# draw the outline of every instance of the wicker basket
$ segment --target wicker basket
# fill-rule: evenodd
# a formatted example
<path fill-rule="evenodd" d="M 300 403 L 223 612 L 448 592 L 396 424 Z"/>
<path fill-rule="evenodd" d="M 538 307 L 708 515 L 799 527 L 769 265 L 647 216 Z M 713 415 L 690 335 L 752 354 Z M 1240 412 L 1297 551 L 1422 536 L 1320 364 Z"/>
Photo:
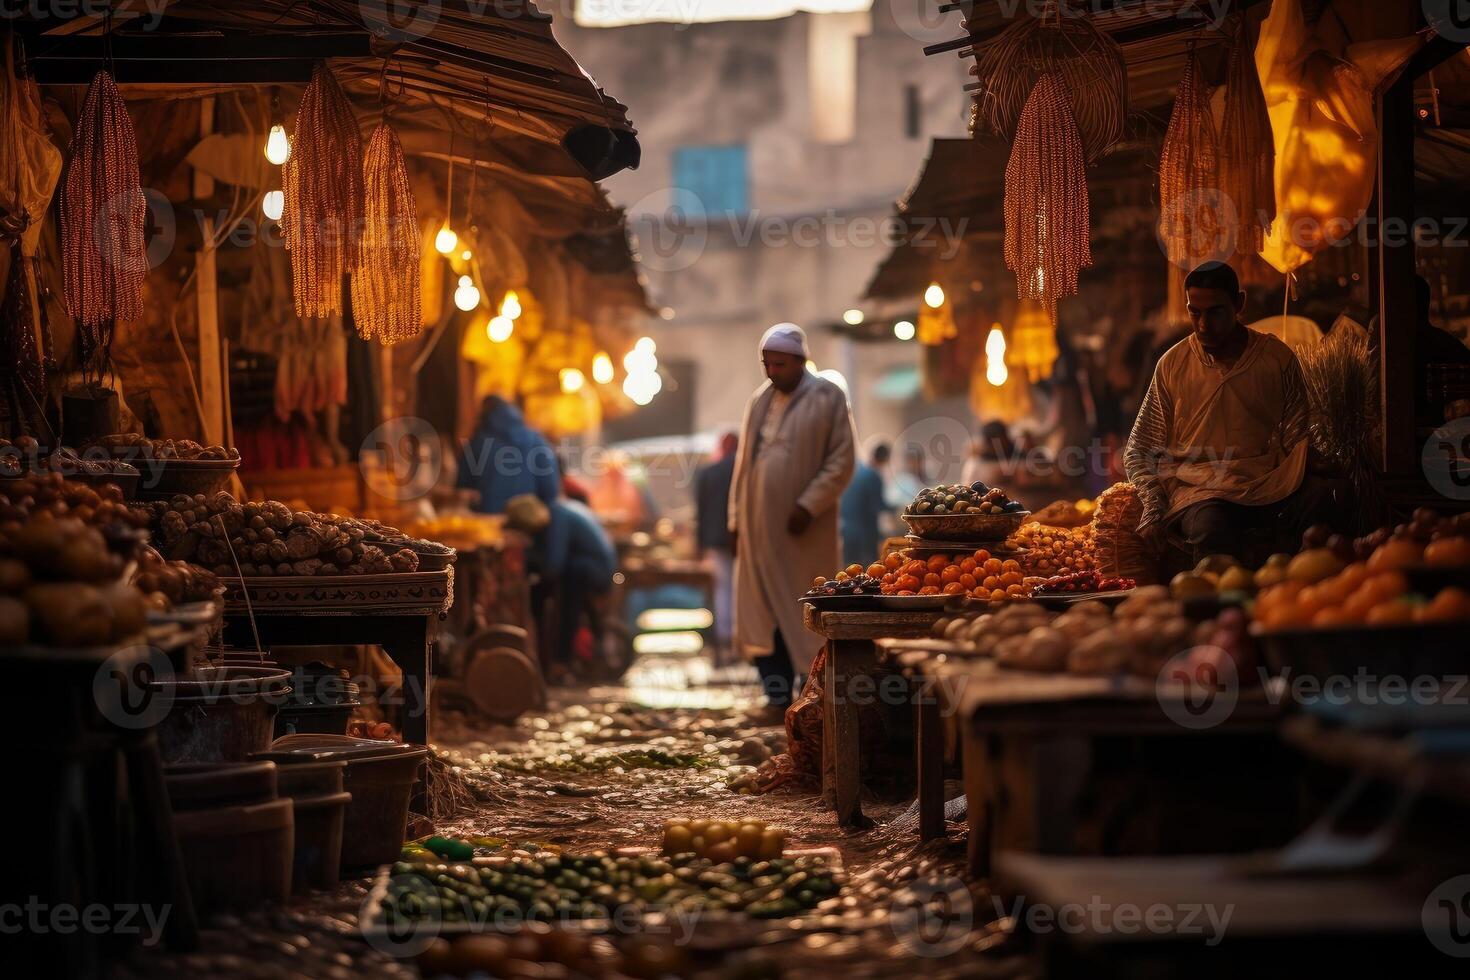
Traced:
<path fill-rule="evenodd" d="M 240 463 L 239 459 L 215 460 L 141 459 L 134 462 L 141 474 L 137 489 L 137 498 L 143 500 L 167 499 L 178 494 L 212 494 L 225 488 Z"/>
<path fill-rule="evenodd" d="M 1003 541 L 1016 531 L 1031 516 L 1029 510 L 1012 513 L 986 514 L 901 515 L 915 536 L 925 539 L 955 542 L 980 542 Z"/>

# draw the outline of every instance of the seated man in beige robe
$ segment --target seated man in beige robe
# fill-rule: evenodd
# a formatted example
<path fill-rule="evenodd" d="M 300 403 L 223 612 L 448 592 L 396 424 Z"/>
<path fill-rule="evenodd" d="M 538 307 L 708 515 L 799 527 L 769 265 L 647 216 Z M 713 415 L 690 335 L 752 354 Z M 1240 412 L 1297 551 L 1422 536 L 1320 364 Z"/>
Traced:
<path fill-rule="evenodd" d="M 1144 512 L 1138 531 L 1157 546 L 1171 540 L 1191 552 L 1194 560 L 1212 554 L 1228 554 L 1249 561 L 1249 530 L 1269 527 L 1288 532 L 1301 522 L 1302 487 L 1309 449 L 1308 404 L 1301 369 L 1293 352 L 1278 338 L 1250 330 L 1238 319 L 1246 298 L 1233 269 L 1224 263 L 1206 263 L 1190 273 L 1185 283 L 1192 334 L 1168 350 L 1159 361 L 1130 436 L 1124 460 L 1128 478 L 1137 486 Z"/>

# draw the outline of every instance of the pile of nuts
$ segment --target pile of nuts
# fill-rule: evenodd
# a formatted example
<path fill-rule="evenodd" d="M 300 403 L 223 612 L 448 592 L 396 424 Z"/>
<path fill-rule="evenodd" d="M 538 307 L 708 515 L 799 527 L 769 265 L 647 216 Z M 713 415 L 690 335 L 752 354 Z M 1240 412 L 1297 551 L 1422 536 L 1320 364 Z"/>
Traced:
<path fill-rule="evenodd" d="M 208 498 L 203 494 L 173 496 L 171 501 L 157 501 L 147 505 L 156 544 L 166 558 L 199 564 L 221 576 L 312 576 L 374 574 L 417 571 L 418 555 L 405 547 L 390 554 L 365 540 L 371 531 L 359 521 L 292 509 L 277 501 L 240 503 L 223 490 Z"/>
<path fill-rule="evenodd" d="M 1094 568 L 1092 529 L 1089 524 L 1074 528 L 1056 527 L 1030 522 L 1021 526 L 1012 537 L 1014 544 L 1028 553 L 1022 557 L 1027 576 L 1048 577 L 1064 573 L 1086 571 Z"/>

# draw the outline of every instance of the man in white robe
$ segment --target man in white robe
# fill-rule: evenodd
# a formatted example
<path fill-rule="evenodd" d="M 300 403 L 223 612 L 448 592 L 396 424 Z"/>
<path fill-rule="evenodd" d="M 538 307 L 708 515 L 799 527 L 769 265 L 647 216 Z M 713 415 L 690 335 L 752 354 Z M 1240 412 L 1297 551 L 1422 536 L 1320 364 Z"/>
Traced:
<path fill-rule="evenodd" d="M 841 554 L 837 505 L 854 469 L 855 433 L 846 393 L 836 385 L 805 370 L 808 356 L 805 334 L 796 326 L 781 323 L 766 332 L 759 347 L 768 381 L 754 393 L 746 406 L 730 495 L 729 522 L 735 554 L 736 647 L 760 669 L 767 697 L 774 707 L 789 705 L 796 687 L 796 676 L 808 673 L 823 641 L 804 628 L 799 598 L 817 576 L 830 576 L 838 570 Z"/>

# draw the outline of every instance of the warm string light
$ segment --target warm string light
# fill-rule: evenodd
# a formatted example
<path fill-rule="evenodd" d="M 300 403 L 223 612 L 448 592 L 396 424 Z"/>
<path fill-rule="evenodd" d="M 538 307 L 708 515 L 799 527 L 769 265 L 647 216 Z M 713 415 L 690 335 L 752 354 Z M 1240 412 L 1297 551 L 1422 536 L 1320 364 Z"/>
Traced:
<path fill-rule="evenodd" d="M 479 306 L 481 297 L 480 290 L 475 286 L 473 278 L 469 275 L 461 275 L 454 296 L 454 302 L 459 310 L 468 312 L 473 310 Z"/>
<path fill-rule="evenodd" d="M 446 221 L 437 232 L 435 239 L 435 248 L 441 254 L 446 256 L 452 253 L 458 244 L 458 237 Z"/>
<path fill-rule="evenodd" d="M 487 336 L 493 343 L 503 343 L 510 339 L 514 330 L 514 321 L 504 316 L 494 316 L 487 325 Z"/>
<path fill-rule="evenodd" d="M 327 317 L 341 312 L 342 276 L 358 267 L 361 256 L 360 242 L 363 225 L 363 163 L 360 133 L 355 115 L 333 73 L 323 64 L 318 64 L 302 96 L 291 150 L 283 168 L 285 205 L 281 227 L 291 259 L 296 312 L 301 317 Z"/>
<path fill-rule="evenodd" d="M 574 368 L 563 368 L 559 373 L 560 386 L 563 393 L 568 394 L 575 394 L 583 390 L 585 383 L 585 376 L 581 370 Z"/>
<path fill-rule="evenodd" d="M 265 157 L 271 164 L 279 166 L 285 163 L 289 156 L 289 141 L 284 126 L 278 123 L 271 126 L 264 152 Z"/>
<path fill-rule="evenodd" d="M 901 341 L 908 341 L 913 339 L 916 331 L 915 326 L 911 321 L 902 320 L 895 323 L 893 327 L 894 336 Z"/>
<path fill-rule="evenodd" d="M 364 162 L 365 192 L 361 266 L 351 274 L 353 317 L 361 337 L 390 345 L 417 336 L 422 329 L 420 295 L 419 227 L 401 143 L 391 127 L 382 122 L 370 137 Z"/>
<path fill-rule="evenodd" d="M 936 282 L 931 282 L 923 294 L 923 300 L 926 306 L 932 309 L 936 309 L 943 305 L 945 301 L 945 294 L 941 286 Z"/>
<path fill-rule="evenodd" d="M 985 374 L 987 382 L 993 386 L 1002 387 L 1008 379 L 1008 370 L 1005 363 L 1006 343 L 999 322 L 992 325 L 985 344 L 986 367 Z"/>
<path fill-rule="evenodd" d="M 510 290 L 505 294 L 500 307 L 500 315 L 514 321 L 522 315 L 522 306 L 515 290 Z"/>
<path fill-rule="evenodd" d="M 849 309 L 843 313 L 843 319 L 845 323 L 851 326 L 856 326 L 863 323 L 865 316 L 862 310 L 856 309 Z"/>
<path fill-rule="evenodd" d="M 140 186 L 136 136 L 123 99 L 110 74 L 99 70 L 88 87 L 73 137 L 73 152 L 62 181 L 60 225 L 66 312 L 85 328 L 97 328 L 116 320 L 134 320 L 142 313 L 142 289 L 147 270 L 144 236 L 147 204 Z"/>
<path fill-rule="evenodd" d="M 658 363 L 656 355 L 656 345 L 652 338 L 644 336 L 640 338 L 624 358 L 623 365 L 627 374 L 623 383 L 623 391 L 636 405 L 643 406 L 649 404 L 662 388 L 662 379 L 658 371 Z"/>
<path fill-rule="evenodd" d="M 609 384 L 614 378 L 614 366 L 610 357 L 606 352 L 600 352 L 595 355 L 592 364 L 592 376 L 594 381 L 599 384 Z"/>
<path fill-rule="evenodd" d="M 270 190 L 263 195 L 261 204 L 263 213 L 266 218 L 273 221 L 280 221 L 284 208 L 284 192 L 280 190 Z"/>
<path fill-rule="evenodd" d="M 1076 294 L 1078 269 L 1091 265 L 1089 208 L 1082 141 L 1060 81 L 1053 75 L 1041 75 L 1022 111 L 1005 174 L 1005 263 L 1016 273 L 1019 298 L 1039 301 L 1054 323 L 1058 298 Z"/>

